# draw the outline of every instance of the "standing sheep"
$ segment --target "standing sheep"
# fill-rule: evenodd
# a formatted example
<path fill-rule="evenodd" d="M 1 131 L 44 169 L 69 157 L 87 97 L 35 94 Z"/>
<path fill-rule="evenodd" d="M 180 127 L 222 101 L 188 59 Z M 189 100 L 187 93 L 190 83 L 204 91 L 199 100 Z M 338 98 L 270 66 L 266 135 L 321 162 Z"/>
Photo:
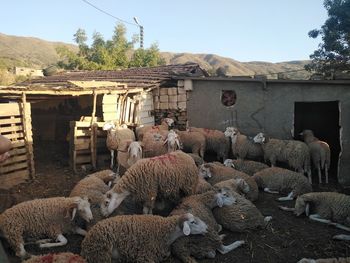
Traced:
<path fill-rule="evenodd" d="M 204 156 L 206 149 L 206 138 L 201 132 L 193 131 L 182 131 L 176 130 L 176 132 L 179 136 L 180 142 L 182 146 L 183 151 L 188 152 L 195 154 L 196 154 L 202 158 L 204 158 Z"/>
<path fill-rule="evenodd" d="M 142 142 L 136 141 L 127 140 L 121 142 L 118 148 L 118 153 L 117 157 L 118 163 L 118 173 L 119 175 L 123 175 L 128 168 L 139 160 L 142 159 L 143 155 L 143 148 L 142 150 L 143 145 Z"/>
<path fill-rule="evenodd" d="M 231 159 L 227 159 L 224 161 L 224 165 L 228 167 L 231 167 L 237 170 L 245 173 L 251 176 L 252 176 L 257 172 L 269 167 L 269 166 L 263 163 L 249 160 L 240 160 L 242 159 L 235 160 Z"/>
<path fill-rule="evenodd" d="M 292 211 L 298 216 L 304 213 L 312 220 L 327 224 L 332 225 L 343 230 L 350 231 L 350 196 L 334 192 L 314 192 L 310 193 L 304 194 L 298 197 L 295 203 L 295 207 L 291 208 L 280 206 L 281 209 L 287 211 Z M 337 235 L 332 238 L 334 239 L 345 240 L 350 240 L 350 235 Z"/>
<path fill-rule="evenodd" d="M 232 152 L 235 157 L 239 159 L 245 159 L 262 160 L 264 155 L 262 148 L 263 147 L 259 144 L 254 143 L 253 138 L 250 138 L 245 135 L 241 134 L 237 128 L 233 127 L 227 127 L 224 133 L 226 137 L 227 137 L 231 138 L 231 142 Z"/>
<path fill-rule="evenodd" d="M 287 169 L 276 167 L 271 167 L 262 170 L 258 172 L 252 177 L 256 182 L 258 186 L 266 192 L 271 193 L 282 193 L 287 191 L 289 192 L 288 196 L 278 198 L 279 201 L 285 201 L 292 200 L 297 197 L 303 194 L 308 193 L 312 191 L 312 187 L 305 176 L 301 174 Z"/>
<path fill-rule="evenodd" d="M 81 255 L 90 263 L 106 263 L 111 262 L 112 257 L 123 262 L 160 262 L 170 256 L 170 247 L 174 241 L 183 236 L 206 234 L 207 230 L 207 226 L 203 221 L 189 213 L 185 214 L 167 217 L 163 217 L 152 215 L 142 215 L 118 216 L 106 219 L 95 225 L 87 234 L 82 243 L 82 248 Z"/>
<path fill-rule="evenodd" d="M 152 213 L 155 201 L 157 197 L 168 199 L 176 203 L 181 197 L 193 194 L 195 190 L 198 180 L 198 170 L 192 158 L 185 153 L 179 151 L 151 158 L 142 159 L 129 168 L 120 180 L 116 184 L 106 195 L 105 207 L 102 207 L 102 213 L 107 216 L 114 211 L 127 196 L 131 195 L 139 202 L 143 204 L 145 214 Z"/>
<path fill-rule="evenodd" d="M 86 231 L 78 227 L 74 224 L 73 220 L 77 212 L 85 220 L 89 222 L 92 218 L 92 214 L 90 209 L 90 205 L 88 201 L 79 197 L 66 198 L 62 197 L 53 197 L 55 198 L 38 199 L 20 203 L 8 209 L 0 215 L 0 229 L 12 248 L 20 258 L 24 258 L 29 256 L 24 247 L 24 235 L 36 238 L 41 238 L 44 236 L 59 242 L 50 243 L 46 240 L 41 240 L 37 242 L 41 248 L 46 248 L 59 246 L 63 246 L 67 244 L 67 240 L 62 234 L 72 232 L 85 235 Z"/>
<path fill-rule="evenodd" d="M 307 173 L 308 177 L 310 183 L 312 183 L 311 174 L 310 157 L 309 148 L 304 142 L 292 140 L 282 140 L 269 138 L 262 133 L 258 133 L 253 139 L 255 143 L 261 144 L 264 153 L 264 157 L 265 161 L 269 161 L 272 167 L 276 165 L 276 161 L 287 163 L 290 167 L 303 174 L 305 172 Z"/>
<path fill-rule="evenodd" d="M 319 183 L 322 183 L 322 177 L 321 179 L 322 171 L 323 169 L 325 174 L 326 179 L 326 183 L 328 183 L 328 170 L 330 166 L 331 154 L 329 145 L 325 142 L 324 141 L 320 141 L 317 137 L 314 136 L 313 131 L 309 130 L 304 130 L 301 134 L 303 137 L 304 142 L 307 144 L 310 150 L 311 159 L 314 167 L 315 167 L 318 173 L 319 181 Z"/>
<path fill-rule="evenodd" d="M 226 159 L 228 155 L 230 142 L 228 138 L 226 137 L 222 131 L 202 128 L 191 127 L 187 130 L 190 132 L 199 132 L 203 134 L 205 136 L 206 140 L 206 150 L 210 150 L 215 152 L 217 155 L 217 159 L 222 161 Z"/>
<path fill-rule="evenodd" d="M 258 199 L 258 187 L 254 179 L 248 175 L 242 172 L 236 170 L 230 167 L 227 167 L 220 163 L 206 163 L 201 165 L 199 169 L 199 175 L 203 178 L 207 179 L 210 184 L 214 185 L 219 182 L 231 179 L 237 179 L 241 178 L 248 184 L 250 189 L 246 196 L 249 200 L 254 201 Z"/>
<path fill-rule="evenodd" d="M 217 233 L 221 231 L 221 227 L 216 221 L 213 215 L 212 210 L 216 207 L 221 207 L 235 204 L 235 200 L 230 192 L 225 188 L 217 188 L 216 190 L 212 190 L 201 194 L 193 195 L 183 199 L 180 205 L 171 212 L 171 215 L 177 215 L 189 212 L 193 213 L 193 215 L 201 218 L 208 226 L 208 233 L 203 236 L 189 237 L 183 237 L 174 242 L 172 246 L 172 253 L 183 262 L 193 262 L 192 256 L 196 258 L 206 258 L 204 257 L 214 258 L 217 250 L 221 253 L 225 254 L 242 245 L 245 241 L 238 241 L 226 246 L 222 242 L 222 237 Z"/>
<path fill-rule="evenodd" d="M 178 136 L 173 130 L 169 131 L 166 131 L 163 130 L 155 132 L 151 131 L 144 134 L 142 143 L 143 145 L 144 157 L 153 157 L 161 155 L 180 149 L 180 144 Z"/>
<path fill-rule="evenodd" d="M 133 131 L 128 128 L 126 124 L 121 125 L 120 127 L 116 127 L 114 123 L 112 122 L 106 122 L 103 127 L 104 128 L 102 129 L 107 131 L 107 136 L 106 143 L 107 147 L 110 151 L 111 155 L 111 161 L 110 168 L 113 169 L 115 160 L 115 153 L 118 149 L 118 147 L 121 142 L 121 141 L 130 140 L 135 141 L 135 135 Z"/>
<path fill-rule="evenodd" d="M 153 126 L 141 126 L 136 128 L 136 136 L 139 141 L 142 141 L 145 134 L 150 131 L 158 132 L 164 130 L 164 131 L 168 131 L 170 127 L 172 127 L 174 123 L 174 120 L 170 118 L 164 118 L 161 123 L 161 125 Z"/>

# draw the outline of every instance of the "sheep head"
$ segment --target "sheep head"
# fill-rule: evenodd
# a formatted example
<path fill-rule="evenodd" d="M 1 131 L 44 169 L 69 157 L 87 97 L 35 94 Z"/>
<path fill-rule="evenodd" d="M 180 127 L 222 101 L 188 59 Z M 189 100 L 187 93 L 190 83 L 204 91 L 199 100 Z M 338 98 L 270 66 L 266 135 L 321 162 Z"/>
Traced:
<path fill-rule="evenodd" d="M 127 161 L 128 165 L 132 165 L 142 158 L 142 151 L 143 153 L 142 146 L 143 146 L 142 142 L 134 141 L 133 141 L 129 143 L 128 148 L 128 157 L 129 157 Z"/>
<path fill-rule="evenodd" d="M 240 133 L 238 129 L 234 127 L 227 127 L 224 133 L 224 134 L 226 137 L 230 137 L 233 145 L 236 141 L 238 136 Z"/>
<path fill-rule="evenodd" d="M 174 125 L 174 120 L 170 118 L 164 118 L 162 122 L 166 123 L 168 126 L 168 127 L 172 127 L 173 123 Z"/>
<path fill-rule="evenodd" d="M 71 218 L 72 221 L 78 211 L 79 216 L 83 218 L 84 220 L 88 222 L 92 220 L 93 218 L 92 212 L 91 210 L 90 203 L 87 197 L 82 198 L 80 197 L 75 197 L 74 202 L 69 206 L 68 211 L 69 214 Z"/>
<path fill-rule="evenodd" d="M 182 231 L 185 236 L 187 236 L 191 234 L 203 234 L 207 233 L 207 228 L 208 228 L 205 222 L 204 222 L 199 218 L 194 216 L 190 213 L 187 213 L 185 214 L 179 218 L 178 225 L 179 227 Z"/>
<path fill-rule="evenodd" d="M 256 143 L 263 144 L 267 142 L 267 139 L 265 135 L 263 134 L 265 133 L 258 133 L 253 139 L 254 143 Z"/>
<path fill-rule="evenodd" d="M 101 211 L 102 215 L 107 216 L 109 216 L 122 202 L 129 194 L 130 196 L 130 192 L 126 190 L 124 190 L 120 193 L 115 192 L 112 188 L 111 190 L 107 191 L 105 195 L 104 201 L 101 205 Z M 117 183 L 118 184 L 119 180 Z"/>
<path fill-rule="evenodd" d="M 212 173 L 210 167 L 211 166 L 207 164 L 203 164 L 199 166 L 199 176 L 205 179 L 208 178 L 212 177 Z"/>
<path fill-rule="evenodd" d="M 164 145 L 167 144 L 168 148 L 168 152 L 176 151 L 177 149 L 181 149 L 179 138 L 178 134 L 173 130 L 170 130 L 165 141 L 164 140 Z"/>
<path fill-rule="evenodd" d="M 294 212 L 296 216 L 300 216 L 301 215 L 305 212 L 306 216 L 308 216 L 310 211 L 309 210 L 310 206 L 309 202 L 306 201 L 303 197 L 304 196 L 299 196 L 296 201 L 295 204 L 295 208 Z"/>
<path fill-rule="evenodd" d="M 228 167 L 231 167 L 235 169 L 235 166 L 232 159 L 227 159 L 224 161 L 224 165 Z"/>
<path fill-rule="evenodd" d="M 215 203 L 214 205 L 219 207 L 228 206 L 233 204 L 236 203 L 236 198 L 234 198 L 232 194 L 229 189 L 230 188 L 224 187 L 222 187 L 218 189 L 216 194 L 215 195 Z"/>
<path fill-rule="evenodd" d="M 108 131 L 112 129 L 115 129 L 116 127 L 116 125 L 111 121 L 107 122 L 103 125 L 103 130 Z"/>

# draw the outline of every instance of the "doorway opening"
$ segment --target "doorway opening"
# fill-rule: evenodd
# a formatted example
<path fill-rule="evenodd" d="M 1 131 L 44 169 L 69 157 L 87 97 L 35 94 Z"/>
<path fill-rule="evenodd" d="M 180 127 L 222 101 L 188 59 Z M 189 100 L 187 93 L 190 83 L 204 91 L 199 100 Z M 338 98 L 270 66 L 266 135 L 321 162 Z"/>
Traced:
<path fill-rule="evenodd" d="M 332 182 L 337 182 L 338 168 L 338 161 L 341 150 L 340 141 L 340 128 L 339 124 L 340 118 L 339 105 L 339 101 L 329 101 L 325 102 L 295 102 L 294 127 L 294 138 L 300 139 L 299 133 L 306 129 L 312 130 L 315 136 L 319 139 L 328 143 L 331 150 L 331 163 L 329 173 L 329 180 Z"/>

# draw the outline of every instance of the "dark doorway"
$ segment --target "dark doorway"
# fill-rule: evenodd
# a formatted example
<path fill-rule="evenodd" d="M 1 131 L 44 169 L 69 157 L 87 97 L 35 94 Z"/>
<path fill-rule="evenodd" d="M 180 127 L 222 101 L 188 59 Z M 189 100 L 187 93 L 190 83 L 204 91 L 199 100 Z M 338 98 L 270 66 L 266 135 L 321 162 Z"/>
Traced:
<path fill-rule="evenodd" d="M 341 150 L 340 145 L 339 107 L 339 101 L 331 101 L 327 102 L 295 102 L 294 131 L 294 139 L 300 139 L 299 133 L 305 129 L 309 129 L 313 131 L 315 136 L 321 140 L 326 142 L 330 145 L 331 151 L 331 163 L 329 175 L 330 181 L 337 182 L 338 162 L 339 154 Z"/>

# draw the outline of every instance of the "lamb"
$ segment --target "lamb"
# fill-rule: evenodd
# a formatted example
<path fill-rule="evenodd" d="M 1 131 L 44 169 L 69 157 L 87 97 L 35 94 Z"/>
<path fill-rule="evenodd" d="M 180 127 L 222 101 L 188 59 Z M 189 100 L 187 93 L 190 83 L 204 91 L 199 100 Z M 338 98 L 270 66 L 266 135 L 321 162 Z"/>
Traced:
<path fill-rule="evenodd" d="M 40 238 L 46 236 L 53 240 L 59 241 L 51 243 L 47 240 L 41 240 L 37 242 L 41 248 L 63 246 L 67 244 L 67 240 L 62 234 L 72 232 L 85 235 L 86 231 L 76 226 L 72 221 L 77 213 L 81 217 L 88 222 L 93 218 L 89 202 L 85 199 L 78 197 L 65 198 L 63 197 L 53 197 L 55 198 L 38 199 L 20 203 L 8 209 L 0 215 L 0 229 L 12 248 L 19 257 L 24 258 L 30 256 L 26 251 L 24 247 L 24 242 L 23 235 L 30 236 L 34 238 Z"/>
<path fill-rule="evenodd" d="M 264 217 L 256 207 L 253 203 L 248 200 L 241 195 L 237 193 L 237 188 L 246 189 L 243 193 L 248 191 L 249 187 L 243 179 L 231 179 L 216 184 L 215 187 L 225 187 L 230 189 L 231 193 L 236 200 L 236 202 L 234 205 L 219 207 L 213 209 L 213 213 L 216 220 L 224 228 L 234 232 L 241 232 L 253 229 L 265 227 L 272 218 L 271 216 Z"/>
<path fill-rule="evenodd" d="M 227 159 L 224 161 L 224 165 L 230 167 L 231 167 L 237 170 L 245 173 L 251 176 L 252 176 L 257 172 L 269 167 L 269 166 L 263 163 L 249 160 L 240 160 L 242 159 L 235 160 L 231 159 Z"/>
<path fill-rule="evenodd" d="M 166 131 L 170 130 L 168 129 L 173 126 L 174 122 L 174 120 L 170 118 L 164 118 L 161 122 L 161 124 L 156 126 L 142 126 L 136 128 L 136 136 L 139 141 L 142 141 L 144 136 L 147 132 L 152 131 L 158 132 L 162 130 Z"/>
<path fill-rule="evenodd" d="M 193 213 L 193 215 L 201 218 L 208 226 L 208 233 L 203 236 L 189 237 L 182 237 L 173 243 L 171 252 L 183 262 L 195 262 L 191 257 L 200 258 L 206 258 L 204 257 L 214 258 L 217 250 L 221 253 L 225 254 L 242 245 L 245 241 L 238 241 L 226 246 L 223 245 L 222 238 L 218 233 L 221 229 L 221 227 L 216 221 L 211 210 L 217 207 L 221 207 L 231 205 L 235 203 L 235 200 L 230 192 L 225 188 L 219 188 L 200 194 L 194 195 L 184 198 L 179 206 L 172 211 L 170 215 L 177 215 L 189 212 Z"/>
<path fill-rule="evenodd" d="M 322 171 L 320 170 L 324 170 L 325 175 L 326 179 L 326 183 L 328 183 L 328 170 L 330 166 L 330 162 L 331 154 L 329 145 L 325 142 L 320 140 L 314 136 L 313 131 L 309 130 L 305 130 L 299 135 L 302 135 L 304 141 L 308 146 L 310 150 L 310 153 L 313 166 L 315 167 L 318 173 L 319 181 L 319 183 L 322 183 L 322 177 L 321 179 Z"/>
<path fill-rule="evenodd" d="M 230 145 L 229 139 L 225 136 L 223 132 L 218 130 L 214 130 L 202 128 L 191 127 L 187 130 L 190 132 L 199 132 L 203 134 L 205 136 L 206 140 L 206 148 L 207 152 L 209 150 L 214 151 L 217 155 L 217 159 L 222 161 L 226 159 L 228 155 L 229 149 L 229 143 Z"/>
<path fill-rule="evenodd" d="M 334 225 L 334 226 L 343 230 L 350 231 L 350 197 L 344 194 L 333 192 L 314 192 L 310 193 L 304 194 L 298 197 L 295 203 L 295 207 L 291 208 L 280 206 L 281 210 L 292 211 L 298 216 L 304 213 L 309 217 L 309 219 L 330 225 Z M 345 240 L 350 240 L 350 235 L 335 235 L 332 239 Z"/>
<path fill-rule="evenodd" d="M 153 157 L 161 155 L 180 149 L 180 144 L 178 136 L 173 130 L 169 131 L 166 131 L 148 132 L 144 134 L 142 143 L 143 145 L 144 153 L 144 157 Z"/>
<path fill-rule="evenodd" d="M 207 179 L 210 184 L 214 185 L 219 182 L 231 179 L 236 179 L 240 178 L 246 181 L 250 188 L 250 191 L 245 195 L 249 200 L 254 201 L 258 199 L 258 187 L 254 179 L 248 175 L 242 172 L 236 170 L 230 167 L 227 167 L 220 163 L 206 163 L 200 166 L 199 171 L 199 175 L 204 178 Z"/>
<path fill-rule="evenodd" d="M 276 167 L 271 167 L 262 170 L 254 174 L 253 178 L 256 182 L 260 189 L 261 187 L 265 192 L 272 193 L 279 193 L 283 192 L 290 191 L 288 196 L 278 198 L 279 201 L 285 201 L 292 200 L 297 197 L 303 194 L 308 193 L 312 191 L 312 187 L 305 176 L 300 173 L 295 172 L 287 169 Z"/>
<path fill-rule="evenodd" d="M 207 225 L 200 219 L 187 212 L 186 214 L 164 217 L 152 215 L 139 215 L 119 216 L 106 219 L 95 225 L 87 234 L 82 243 L 82 248 L 81 255 L 90 263 L 104 263 L 111 262 L 112 257 L 123 262 L 160 262 L 170 256 L 170 247 L 172 243 L 182 236 L 196 235 L 200 235 L 207 232 Z"/>
<path fill-rule="evenodd" d="M 186 152 L 190 152 L 191 153 L 196 154 L 202 158 L 204 158 L 204 156 L 206 149 L 206 138 L 201 132 L 193 131 L 182 131 L 176 130 L 176 132 L 179 136 L 180 141 L 182 146 L 182 150 Z"/>
<path fill-rule="evenodd" d="M 269 161 L 272 167 L 276 165 L 276 161 L 287 163 L 290 167 L 301 173 L 306 172 L 308 176 L 309 182 L 312 183 L 311 174 L 310 157 L 309 148 L 304 142 L 292 140 L 287 140 L 271 139 L 266 136 L 262 133 L 258 133 L 253 139 L 255 143 L 260 143 L 262 146 L 265 161 Z"/>
<path fill-rule="evenodd" d="M 310 259 L 304 258 L 297 262 L 298 263 L 350 263 L 350 257 L 344 258 L 340 257 L 342 258 L 335 258 L 317 259 Z"/>
<path fill-rule="evenodd" d="M 193 194 L 195 190 L 198 180 L 198 169 L 191 157 L 181 151 L 177 151 L 167 154 L 151 158 L 141 159 L 128 169 L 123 176 L 106 195 L 105 206 L 101 207 L 103 215 L 108 215 L 114 211 L 127 196 L 132 195 L 136 201 L 143 204 L 143 210 L 145 214 L 152 213 L 155 201 L 157 197 L 167 199 L 175 203 L 179 201 L 181 197 Z"/>
<path fill-rule="evenodd" d="M 48 254 L 38 256 L 34 256 L 27 260 L 22 263 L 86 263 L 86 262 L 80 255 L 74 254 L 70 252 L 60 252 L 62 253 Z"/>
<path fill-rule="evenodd" d="M 262 160 L 264 155 L 263 150 L 261 144 L 254 143 L 253 138 L 250 138 L 245 135 L 241 134 L 239 130 L 237 128 L 233 127 L 227 127 L 224 133 L 226 137 L 227 137 L 231 138 L 231 142 L 232 152 L 235 157 L 242 160 L 245 159 Z"/>
<path fill-rule="evenodd" d="M 103 127 L 104 128 L 102 129 L 107 131 L 107 136 L 106 143 L 107 147 L 110 151 L 111 155 L 111 162 L 110 167 L 112 170 L 114 166 L 115 156 L 115 150 L 116 152 L 121 141 L 130 140 L 135 141 L 135 136 L 134 132 L 130 129 L 128 128 L 126 124 L 121 125 L 120 127 L 116 127 L 114 123 L 110 121 L 111 122 L 106 122 Z"/>
<path fill-rule="evenodd" d="M 118 163 L 118 173 L 119 175 L 123 175 L 128 168 L 139 160 L 142 159 L 143 155 L 143 143 L 138 141 L 136 141 L 126 140 L 121 142 L 118 148 L 118 153 L 117 157 Z"/>

